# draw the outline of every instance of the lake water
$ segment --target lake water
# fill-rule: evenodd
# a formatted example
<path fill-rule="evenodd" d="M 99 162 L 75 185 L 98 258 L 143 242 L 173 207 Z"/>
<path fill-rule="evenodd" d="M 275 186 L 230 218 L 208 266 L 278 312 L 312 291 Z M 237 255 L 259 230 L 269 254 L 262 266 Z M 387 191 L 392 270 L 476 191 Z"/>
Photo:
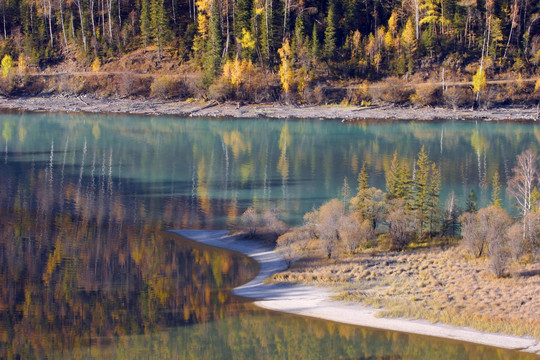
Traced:
<path fill-rule="evenodd" d="M 442 170 L 442 198 L 453 189 L 463 203 L 471 188 L 477 193 L 480 206 L 490 201 L 490 179 L 498 169 L 503 182 L 510 177 L 516 154 L 528 148 L 539 149 L 540 129 L 538 125 L 457 122 L 343 123 L 337 121 L 219 120 L 91 115 L 40 114 L 3 114 L 0 123 L 0 358 L 228 358 L 245 359 L 260 358 L 415 358 L 468 359 L 527 358 L 531 356 L 498 349 L 419 336 L 361 328 L 265 311 L 229 294 L 229 290 L 253 277 L 258 266 L 244 257 L 229 252 L 207 248 L 161 230 L 184 228 L 211 229 L 233 228 L 247 206 L 276 207 L 289 225 L 297 224 L 305 212 L 338 195 L 345 176 L 355 189 L 357 174 L 365 161 L 371 185 L 384 188 L 384 173 L 395 149 L 411 168 L 422 144 Z M 511 199 L 505 198 L 506 207 L 512 210 Z"/>

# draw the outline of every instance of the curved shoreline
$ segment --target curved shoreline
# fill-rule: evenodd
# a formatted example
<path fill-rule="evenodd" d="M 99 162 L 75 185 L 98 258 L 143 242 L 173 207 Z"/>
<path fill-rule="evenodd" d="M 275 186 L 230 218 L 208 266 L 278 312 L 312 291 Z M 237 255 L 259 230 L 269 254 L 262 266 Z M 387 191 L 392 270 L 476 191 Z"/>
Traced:
<path fill-rule="evenodd" d="M 427 121 L 450 120 L 487 121 L 521 121 L 532 122 L 540 119 L 540 113 L 538 109 L 521 107 L 508 107 L 483 110 L 435 108 L 427 107 L 422 108 L 387 106 L 376 106 L 368 107 L 337 105 L 303 105 L 299 106 L 283 104 L 252 104 L 242 105 L 235 103 L 224 103 L 197 101 L 162 101 L 138 99 L 102 98 L 96 98 L 84 96 L 64 96 L 57 95 L 45 97 L 41 96 L 8 98 L 0 96 L 0 111 L 35 112 L 52 112 L 137 115 L 225 118 L 237 118 L 318 119 L 354 121 L 374 120 L 383 121 L 404 121 L 408 120 Z"/>
<path fill-rule="evenodd" d="M 286 264 L 279 254 L 269 247 L 254 242 L 240 241 L 226 230 L 172 230 L 172 232 L 194 241 L 207 245 L 239 252 L 256 260 L 260 265 L 260 272 L 253 280 L 233 290 L 235 295 L 254 299 L 257 306 L 267 309 L 354 325 L 394 331 L 437 337 L 513 350 L 517 350 L 540 355 L 540 344 L 536 339 L 482 332 L 477 330 L 455 327 L 443 324 L 433 324 L 425 320 L 413 320 L 375 317 L 378 309 L 365 307 L 358 304 L 350 304 L 340 301 L 330 300 L 331 290 L 327 288 L 301 285 L 275 284 L 266 284 L 262 282 L 275 273 L 286 269 Z"/>

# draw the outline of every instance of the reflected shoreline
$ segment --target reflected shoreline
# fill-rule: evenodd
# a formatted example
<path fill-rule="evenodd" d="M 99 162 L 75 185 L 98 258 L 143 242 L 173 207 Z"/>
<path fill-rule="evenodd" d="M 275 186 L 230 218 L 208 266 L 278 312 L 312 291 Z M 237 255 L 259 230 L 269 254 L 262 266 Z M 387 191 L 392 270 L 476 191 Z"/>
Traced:
<path fill-rule="evenodd" d="M 330 300 L 331 291 L 329 288 L 299 285 L 265 284 L 264 280 L 275 273 L 286 269 L 286 264 L 279 254 L 270 248 L 255 241 L 242 241 L 227 231 L 205 230 L 170 230 L 172 232 L 194 241 L 207 245 L 239 252 L 257 261 L 260 266 L 259 274 L 248 283 L 238 287 L 233 290 L 234 295 L 257 299 L 253 304 L 266 309 L 365 327 L 388 330 L 435 337 L 467 342 L 530 353 L 540 354 L 540 344 L 536 339 L 499 334 L 487 333 L 471 329 L 455 327 L 443 324 L 433 324 L 425 320 L 413 320 L 375 317 L 378 310 L 355 304 L 346 304 L 345 302 Z"/>

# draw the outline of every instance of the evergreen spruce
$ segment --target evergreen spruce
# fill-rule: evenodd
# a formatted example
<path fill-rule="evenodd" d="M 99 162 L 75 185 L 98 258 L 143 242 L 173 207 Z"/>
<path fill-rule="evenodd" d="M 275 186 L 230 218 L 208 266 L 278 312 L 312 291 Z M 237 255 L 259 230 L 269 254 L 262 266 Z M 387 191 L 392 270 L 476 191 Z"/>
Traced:
<path fill-rule="evenodd" d="M 336 30 L 334 9 L 334 5 L 333 1 L 330 5 L 326 19 L 326 27 L 325 32 L 324 45 L 323 49 L 324 57 L 329 60 L 335 56 L 336 44 Z"/>
<path fill-rule="evenodd" d="M 358 186 L 357 188 L 358 192 L 361 192 L 369 189 L 369 185 L 368 181 L 369 177 L 366 168 L 365 163 L 364 161 L 361 171 L 358 176 Z"/>
<path fill-rule="evenodd" d="M 400 164 L 397 150 L 395 150 L 390 167 L 385 174 L 386 176 L 386 183 L 387 199 L 391 200 L 400 197 L 398 196 L 400 185 L 401 187 L 399 174 L 400 168 Z"/>
<path fill-rule="evenodd" d="M 141 0 L 141 6 L 140 29 L 141 35 L 143 42 L 145 51 L 148 44 L 148 42 L 152 35 L 151 19 L 150 14 L 150 7 L 149 0 Z"/>

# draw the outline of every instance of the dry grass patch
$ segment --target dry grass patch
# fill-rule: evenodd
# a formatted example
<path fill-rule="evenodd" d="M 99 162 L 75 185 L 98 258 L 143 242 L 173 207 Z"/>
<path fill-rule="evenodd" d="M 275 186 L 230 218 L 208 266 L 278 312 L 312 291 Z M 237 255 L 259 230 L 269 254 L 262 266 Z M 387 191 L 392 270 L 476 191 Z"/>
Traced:
<path fill-rule="evenodd" d="M 484 259 L 468 259 L 459 246 L 444 250 L 438 249 L 419 250 L 406 253 L 389 252 L 372 255 L 360 254 L 353 256 L 345 256 L 330 262 L 321 257 L 302 260 L 289 270 L 274 276 L 273 281 L 323 285 L 337 288 L 334 299 L 360 303 L 382 309 L 379 316 L 391 317 L 420 318 L 457 326 L 466 326 L 485 331 L 505 333 L 521 336 L 526 335 L 540 339 L 540 296 L 540 262 L 532 262 L 526 265 L 515 265 L 513 277 L 497 279 L 486 268 Z"/>

